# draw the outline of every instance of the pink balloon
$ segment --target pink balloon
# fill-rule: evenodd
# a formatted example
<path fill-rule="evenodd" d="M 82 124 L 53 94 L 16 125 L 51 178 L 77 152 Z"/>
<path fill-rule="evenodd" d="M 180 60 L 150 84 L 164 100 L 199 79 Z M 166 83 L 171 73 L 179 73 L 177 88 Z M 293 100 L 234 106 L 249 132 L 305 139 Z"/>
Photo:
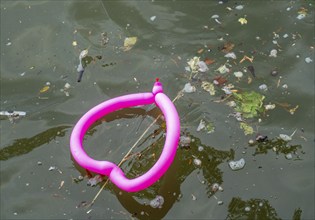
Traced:
<path fill-rule="evenodd" d="M 78 164 L 87 170 L 104 175 L 108 176 L 110 180 L 122 190 L 130 192 L 134 192 L 146 189 L 158 180 L 167 170 L 173 161 L 176 153 L 180 135 L 180 127 L 179 116 L 173 103 L 163 92 L 162 84 L 157 79 L 154 85 L 151 93 L 140 93 L 121 96 L 108 100 L 98 105 L 91 109 L 85 114 L 81 118 L 74 127 L 70 139 L 70 149 L 73 157 Z M 84 136 L 90 126 L 99 119 L 112 112 L 125 108 L 143 105 L 153 104 L 154 102 L 161 110 L 165 118 L 166 124 L 166 137 L 163 150 L 159 158 L 152 168 L 142 175 L 133 179 L 128 179 L 120 168 L 112 162 L 95 160 L 88 156 L 84 149 L 82 144 Z"/>

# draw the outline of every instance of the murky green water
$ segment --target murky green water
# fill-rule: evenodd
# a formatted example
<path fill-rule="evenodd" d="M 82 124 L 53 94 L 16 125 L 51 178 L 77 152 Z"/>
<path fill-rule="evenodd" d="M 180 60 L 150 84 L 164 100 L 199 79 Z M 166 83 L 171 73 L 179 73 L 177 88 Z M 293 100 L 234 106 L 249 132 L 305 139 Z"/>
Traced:
<path fill-rule="evenodd" d="M 314 219 L 314 1 L 100 1 L 1 1 L 1 6 L 1 111 L 25 111 L 27 116 L 16 118 L 1 117 L 1 219 L 160 219 Z M 94 187 L 88 186 L 84 170 L 72 160 L 69 149 L 69 138 L 73 127 L 79 118 L 90 108 L 107 99 L 129 93 L 150 91 L 156 77 L 160 78 L 166 93 L 172 100 L 188 82 L 197 89 L 192 93 L 185 93 L 175 103 L 180 116 L 183 135 L 191 141 L 186 147 L 181 146 L 171 167 L 161 180 L 144 191 L 133 193 L 122 192 L 109 182 L 92 206 L 88 206 L 104 182 Z M 99 160 L 108 160 L 118 163 L 159 113 L 152 105 L 143 108 L 127 109 L 107 116 L 89 131 L 84 142 L 88 154 Z M 252 90 L 265 96 L 263 104 L 276 104 L 276 109 L 263 112 L 253 118 L 243 120 L 255 130 L 253 134 L 245 135 L 237 119 L 230 115 L 236 110 L 226 105 L 233 97 L 228 98 L 221 89 L 223 85 L 214 85 L 216 93 L 213 97 L 201 87 L 202 81 L 212 82 L 218 76 L 224 77 L 240 95 Z M 163 121 L 159 120 L 150 130 L 134 150 L 135 155 L 123 163 L 122 167 L 130 178 L 140 175 L 154 164 L 163 146 L 165 129 Z M 205 73 L 192 74 L 184 68 L 195 55 L 202 60 L 214 60 Z M 78 75 L 76 71 L 80 51 L 89 48 L 86 67 L 81 83 L 77 82 Z M 233 171 L 229 166 L 229 161 L 242 159 L 246 161 L 244 169 Z M 137 42 L 128 52 L 122 49 L 125 37 L 137 37 Z M 214 127 L 214 132 L 197 131 L 201 118 Z M 152 208 L 149 202 L 157 196 L 163 196 L 164 202 L 160 208 Z M 259 135 L 268 136 L 268 141 L 249 145 L 248 141 Z M 290 135 L 296 130 L 291 141 L 283 141 L 278 135 L 283 134 Z M 231 72 L 221 74 L 217 69 L 225 63 Z M 245 71 L 248 66 L 254 66 L 256 77 Z M 234 52 L 238 58 L 234 59 L 224 57 L 227 52 Z M 233 75 L 237 71 L 242 71 L 244 75 L 239 80 Z M 252 63 L 248 60 L 241 62 L 244 55 L 255 58 Z M 246 18 L 247 24 L 240 25 L 238 18 Z M 272 49 L 277 49 L 277 57 L 269 56 Z M 267 84 L 268 91 L 258 89 L 261 84 Z M 68 90 L 63 91 L 65 83 L 72 85 Z M 279 72 L 275 77 L 269 73 L 275 69 Z M 217 191 L 213 185 L 217 183 L 223 188 Z M 80 175 L 85 176 L 82 181 L 76 181 Z M 245 7 L 240 10 L 235 8 L 241 5 Z M 228 41 L 235 46 L 229 48 Z"/>

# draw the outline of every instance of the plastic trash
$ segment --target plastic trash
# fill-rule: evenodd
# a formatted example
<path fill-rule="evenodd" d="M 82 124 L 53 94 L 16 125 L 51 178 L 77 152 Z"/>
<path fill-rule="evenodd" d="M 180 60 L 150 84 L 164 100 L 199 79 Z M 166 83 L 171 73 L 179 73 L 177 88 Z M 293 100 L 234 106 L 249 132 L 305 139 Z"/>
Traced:
<path fill-rule="evenodd" d="M 277 57 L 277 52 L 279 52 L 275 49 L 272 49 L 270 52 L 269 57 Z"/>
<path fill-rule="evenodd" d="M 188 136 L 181 136 L 180 139 L 179 143 L 180 147 L 189 147 L 191 142 L 191 138 Z"/>
<path fill-rule="evenodd" d="M 307 16 L 304 14 L 299 14 L 296 18 L 300 20 L 305 18 Z"/>
<path fill-rule="evenodd" d="M 26 112 L 22 111 L 1 111 L 0 114 L 0 116 L 9 116 L 13 117 L 24 116 L 26 115 Z"/>
<path fill-rule="evenodd" d="M 196 166 L 200 166 L 202 162 L 201 161 L 200 159 L 196 158 L 195 157 L 194 161 L 193 161 Z"/>
<path fill-rule="evenodd" d="M 185 93 L 192 93 L 196 91 L 196 88 L 189 83 L 186 83 L 183 90 Z"/>
<path fill-rule="evenodd" d="M 199 67 L 198 71 L 203 72 L 205 72 L 209 70 L 209 69 L 205 62 L 203 61 L 199 61 L 197 64 Z"/>
<path fill-rule="evenodd" d="M 101 175 L 98 175 L 94 176 L 95 177 L 89 179 L 87 183 L 87 185 L 91 186 L 95 186 L 99 183 L 103 181 L 102 176 Z"/>
<path fill-rule="evenodd" d="M 237 58 L 234 52 L 229 52 L 231 53 L 228 53 L 223 57 L 235 59 Z"/>
<path fill-rule="evenodd" d="M 243 77 L 243 73 L 240 71 L 236 71 L 238 72 L 234 72 L 234 76 L 238 78 L 239 78 Z"/>
<path fill-rule="evenodd" d="M 203 130 L 206 126 L 206 124 L 204 120 L 202 119 L 201 119 L 199 124 L 197 128 L 197 131 L 199 131 Z"/>
<path fill-rule="evenodd" d="M 310 63 L 314 61 L 309 57 L 306 57 L 305 60 L 306 63 Z"/>
<path fill-rule="evenodd" d="M 229 164 L 230 168 L 234 171 L 242 169 L 245 165 L 245 161 L 244 158 L 239 159 L 241 160 L 234 161 L 230 161 Z"/>
<path fill-rule="evenodd" d="M 235 7 L 235 9 L 240 10 L 241 10 L 245 7 L 243 5 L 239 5 Z"/>
<path fill-rule="evenodd" d="M 150 206 L 153 208 L 162 208 L 162 206 L 164 203 L 164 198 L 162 196 L 158 195 L 157 197 L 156 195 L 156 198 L 150 201 Z"/>
<path fill-rule="evenodd" d="M 261 84 L 259 87 L 259 89 L 263 91 L 267 91 L 268 89 L 267 85 L 265 84 Z"/>

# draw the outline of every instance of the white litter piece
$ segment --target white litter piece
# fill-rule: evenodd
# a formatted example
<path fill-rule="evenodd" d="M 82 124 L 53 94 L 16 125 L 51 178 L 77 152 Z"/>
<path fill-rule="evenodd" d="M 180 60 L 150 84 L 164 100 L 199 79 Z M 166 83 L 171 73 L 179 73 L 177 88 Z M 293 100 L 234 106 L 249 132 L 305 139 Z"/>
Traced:
<path fill-rule="evenodd" d="M 300 20 L 304 19 L 306 16 L 305 14 L 299 14 L 296 18 Z"/>
<path fill-rule="evenodd" d="M 87 183 L 87 185 L 91 186 L 95 186 L 99 183 L 103 181 L 102 176 L 101 175 L 98 175 L 94 176 L 95 177 L 89 179 Z"/>
<path fill-rule="evenodd" d="M 223 57 L 235 59 L 237 58 L 234 52 L 229 52 L 231 53 L 228 53 Z"/>
<path fill-rule="evenodd" d="M 186 83 L 183 90 L 185 93 L 192 93 L 196 91 L 196 88 L 189 83 Z"/>
<path fill-rule="evenodd" d="M 209 70 L 208 66 L 207 65 L 204 61 L 199 61 L 197 64 L 199 67 L 198 71 L 201 72 L 205 72 Z"/>
<path fill-rule="evenodd" d="M 202 162 L 201 161 L 200 159 L 196 158 L 195 157 L 194 161 L 193 161 L 196 166 L 200 166 Z"/>
<path fill-rule="evenodd" d="M 234 171 L 242 169 L 245 165 L 245 161 L 242 157 L 240 160 L 236 161 L 230 161 L 229 164 L 230 168 Z"/>
<path fill-rule="evenodd" d="M 0 114 L 0 116 L 25 116 L 26 114 L 26 112 L 22 111 L 1 111 Z"/>
<path fill-rule="evenodd" d="M 305 60 L 306 63 L 310 63 L 314 61 L 309 57 L 306 57 Z"/>
<path fill-rule="evenodd" d="M 204 120 L 202 119 L 201 119 L 199 124 L 197 128 L 197 130 L 198 132 L 202 130 L 206 127 L 206 124 Z"/>
<path fill-rule="evenodd" d="M 156 16 L 153 16 L 149 18 L 151 19 L 149 20 L 154 21 L 156 18 Z"/>
<path fill-rule="evenodd" d="M 157 197 L 156 195 L 156 198 L 150 201 L 150 206 L 153 208 L 162 208 L 162 206 L 164 203 L 164 198 L 162 196 L 158 195 Z"/>
<path fill-rule="evenodd" d="M 239 5 L 235 7 L 235 9 L 240 10 L 241 10 L 245 7 L 243 5 Z"/>
<path fill-rule="evenodd" d="M 239 78 L 243 77 L 243 73 L 240 71 L 236 71 L 238 72 L 234 72 L 234 76 L 238 78 Z"/>
<path fill-rule="evenodd" d="M 263 91 L 267 91 L 268 89 L 267 85 L 265 84 L 261 84 L 259 87 L 259 89 Z"/>
<path fill-rule="evenodd" d="M 277 50 L 276 49 L 272 49 L 270 52 L 269 56 L 272 57 L 277 57 Z"/>

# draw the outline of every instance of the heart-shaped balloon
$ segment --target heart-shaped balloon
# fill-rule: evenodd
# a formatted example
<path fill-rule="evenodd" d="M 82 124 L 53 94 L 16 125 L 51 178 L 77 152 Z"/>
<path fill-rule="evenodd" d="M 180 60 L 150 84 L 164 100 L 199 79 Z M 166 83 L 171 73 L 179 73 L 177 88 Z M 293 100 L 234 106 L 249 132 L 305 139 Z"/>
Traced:
<path fill-rule="evenodd" d="M 180 132 L 180 127 L 179 116 L 173 103 L 163 92 L 162 84 L 157 79 L 153 87 L 152 92 L 131 94 L 117 97 L 106 101 L 94 107 L 81 117 L 73 129 L 70 139 L 70 149 L 74 159 L 79 165 L 88 170 L 99 174 L 108 176 L 111 181 L 121 189 L 130 192 L 136 192 L 147 188 L 157 181 L 167 170 L 173 161 L 175 156 L 179 140 Z M 121 109 L 143 105 L 153 104 L 154 103 L 160 108 L 165 118 L 166 124 L 166 136 L 163 150 L 159 158 L 152 168 L 142 175 L 133 179 L 128 179 L 120 168 L 112 162 L 95 160 L 87 155 L 82 144 L 84 136 L 88 129 L 94 122 L 108 114 Z"/>

